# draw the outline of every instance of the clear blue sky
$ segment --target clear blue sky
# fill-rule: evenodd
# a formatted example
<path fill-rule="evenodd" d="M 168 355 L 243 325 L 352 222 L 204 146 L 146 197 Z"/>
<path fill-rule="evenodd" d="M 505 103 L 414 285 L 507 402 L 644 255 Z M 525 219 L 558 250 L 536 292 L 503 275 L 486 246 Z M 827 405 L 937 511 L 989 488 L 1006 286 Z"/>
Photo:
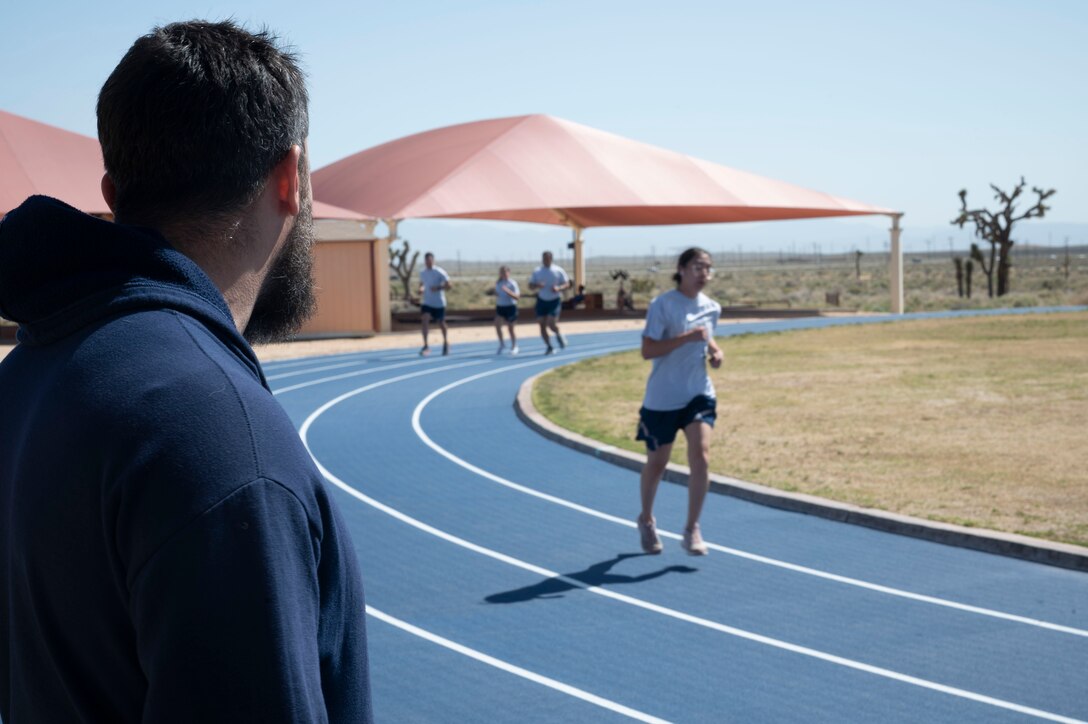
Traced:
<path fill-rule="evenodd" d="M 958 231 L 947 224 L 958 209 L 957 191 L 966 186 L 972 202 L 991 203 L 988 182 L 1010 188 L 1018 179 L 1057 189 L 1049 222 L 1088 224 L 1088 2 L 1078 0 L 765 1 L 761 2 L 608 0 L 416 2 L 191 2 L 184 0 L 5 2 L 0 8 L 1 109 L 95 136 L 94 103 L 101 84 L 134 39 L 155 25 L 186 18 L 234 18 L 252 28 L 266 24 L 300 50 L 312 90 L 310 150 L 314 169 L 378 143 L 419 131 L 472 120 L 529 113 L 546 113 L 762 175 L 903 211 L 907 246 L 946 248 Z M 848 243 L 883 249 L 887 219 L 742 224 L 631 230 L 591 230 L 587 236 L 593 252 L 617 253 L 629 245 L 663 252 L 688 243 L 811 250 L 819 242 L 825 251 Z M 498 223 L 415 221 L 402 226 L 403 235 L 446 256 L 496 258 L 511 238 L 533 255 L 540 244 L 560 246 L 568 231 Z M 1073 243 L 1088 243 L 1085 231 L 1074 231 Z"/>

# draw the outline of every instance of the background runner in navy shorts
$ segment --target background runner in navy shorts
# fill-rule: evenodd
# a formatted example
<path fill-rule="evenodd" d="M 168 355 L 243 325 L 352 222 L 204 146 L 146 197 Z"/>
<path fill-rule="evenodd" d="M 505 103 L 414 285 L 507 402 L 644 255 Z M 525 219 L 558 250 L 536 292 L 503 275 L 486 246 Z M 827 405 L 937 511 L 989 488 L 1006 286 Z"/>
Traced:
<path fill-rule="evenodd" d="M 434 307 L 426 305 L 421 305 L 421 314 L 429 314 L 431 317 L 431 321 L 436 322 L 440 322 L 444 320 L 446 309 L 445 307 Z"/>
<path fill-rule="evenodd" d="M 552 300 L 545 300 L 538 298 L 535 307 L 536 318 L 553 317 L 558 318 L 560 313 L 561 299 L 559 298 Z"/>

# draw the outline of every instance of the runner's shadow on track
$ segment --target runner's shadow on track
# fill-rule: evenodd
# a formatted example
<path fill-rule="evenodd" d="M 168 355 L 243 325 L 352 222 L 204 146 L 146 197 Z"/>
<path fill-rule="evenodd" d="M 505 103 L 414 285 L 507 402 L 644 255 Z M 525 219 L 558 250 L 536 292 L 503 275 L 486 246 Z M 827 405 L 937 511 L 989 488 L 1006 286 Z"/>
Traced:
<path fill-rule="evenodd" d="M 564 593 L 582 588 L 573 581 L 586 585 L 602 587 L 623 584 L 639 583 L 657 578 L 670 573 L 693 573 L 699 570 L 688 566 L 676 565 L 668 566 L 657 571 L 636 576 L 619 575 L 610 572 L 611 568 L 625 559 L 641 557 L 647 554 L 638 554 L 628 553 L 590 566 L 584 570 L 547 579 L 537 584 L 490 595 L 485 598 L 488 603 L 497 604 L 519 603 L 539 599 L 562 598 Z"/>

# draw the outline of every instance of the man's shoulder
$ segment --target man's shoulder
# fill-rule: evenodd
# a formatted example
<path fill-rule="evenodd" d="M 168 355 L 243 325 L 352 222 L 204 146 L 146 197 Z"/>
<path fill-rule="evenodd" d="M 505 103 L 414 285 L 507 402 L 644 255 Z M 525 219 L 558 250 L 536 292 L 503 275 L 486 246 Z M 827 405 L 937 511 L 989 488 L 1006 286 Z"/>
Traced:
<path fill-rule="evenodd" d="M 166 335 L 161 351 L 147 356 L 135 366 L 127 415 L 130 423 L 142 430 L 140 448 L 156 450 L 159 458 L 155 464 L 163 481 L 203 481 L 191 491 L 197 498 L 226 494 L 256 478 L 267 477 L 294 488 L 298 498 L 306 497 L 319 477 L 289 417 L 262 381 L 258 371 L 195 319 L 179 319 L 189 343 L 180 336 Z"/>
<path fill-rule="evenodd" d="M 133 422 L 148 425 L 148 432 L 168 432 L 171 438 L 187 438 L 204 430 L 235 426 L 245 419 L 262 413 L 271 396 L 262 382 L 254 359 L 247 358 L 238 340 L 224 340 L 211 329 L 194 318 L 171 310 L 142 312 L 124 316 L 104 325 L 89 337 L 74 358 L 78 369 L 92 370 L 99 381 L 99 392 L 88 391 L 98 403 L 94 408 L 103 416 L 115 413 Z"/>

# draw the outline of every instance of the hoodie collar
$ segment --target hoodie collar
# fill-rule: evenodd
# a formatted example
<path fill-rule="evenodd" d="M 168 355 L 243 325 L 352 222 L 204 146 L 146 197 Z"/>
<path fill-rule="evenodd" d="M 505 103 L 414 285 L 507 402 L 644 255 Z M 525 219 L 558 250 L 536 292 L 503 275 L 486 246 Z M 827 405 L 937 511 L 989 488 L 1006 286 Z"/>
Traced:
<path fill-rule="evenodd" d="M 260 374 L 256 357 L 235 326 L 230 310 L 221 293 L 198 265 L 176 249 L 156 230 L 105 221 L 85 214 L 58 200 L 44 196 L 32 196 L 0 221 L 0 315 L 20 324 L 19 342 L 29 344 L 47 344 L 106 317 L 146 309 L 174 309 L 200 320 Z"/>

